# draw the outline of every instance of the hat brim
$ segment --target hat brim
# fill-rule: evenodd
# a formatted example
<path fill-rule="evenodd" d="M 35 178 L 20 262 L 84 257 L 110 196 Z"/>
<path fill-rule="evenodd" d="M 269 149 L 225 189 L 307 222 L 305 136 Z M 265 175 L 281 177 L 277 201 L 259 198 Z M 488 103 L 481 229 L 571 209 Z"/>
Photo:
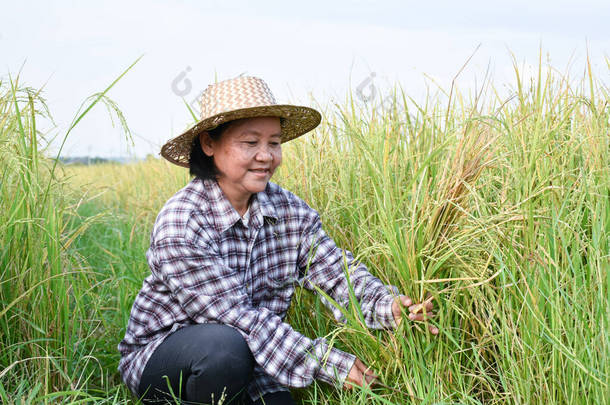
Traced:
<path fill-rule="evenodd" d="M 243 108 L 217 114 L 202 120 L 178 136 L 165 143 L 161 149 L 161 155 L 170 162 L 180 166 L 188 168 L 193 138 L 202 132 L 211 130 L 224 123 L 238 119 L 269 116 L 283 118 L 281 129 L 282 136 L 281 141 L 283 143 L 296 138 L 314 129 L 321 121 L 321 116 L 318 111 L 310 107 L 290 105 L 268 105 Z"/>

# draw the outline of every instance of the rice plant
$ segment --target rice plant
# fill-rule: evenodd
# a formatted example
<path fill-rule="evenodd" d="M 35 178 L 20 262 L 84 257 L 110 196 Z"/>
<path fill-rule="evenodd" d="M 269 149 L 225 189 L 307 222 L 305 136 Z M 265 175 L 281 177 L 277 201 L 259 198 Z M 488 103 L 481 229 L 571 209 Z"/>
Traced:
<path fill-rule="evenodd" d="M 432 321 L 442 332 L 435 338 L 422 325 L 405 320 L 396 331 L 370 331 L 363 327 L 354 301 L 345 311 L 347 323 L 337 324 L 315 295 L 297 289 L 287 321 L 306 336 L 325 336 L 340 348 L 352 352 L 380 374 L 380 386 L 342 392 L 321 384 L 292 392 L 304 404 L 509 403 L 605 404 L 609 402 L 608 294 L 610 286 L 610 104 L 607 84 L 592 75 L 588 64 L 582 77 L 573 79 L 554 71 L 526 82 L 515 63 L 515 86 L 506 98 L 489 82 L 472 97 L 453 87 L 416 101 L 397 87 L 381 106 L 362 104 L 349 93 L 342 104 L 321 106 L 324 122 L 314 132 L 285 145 L 283 164 L 273 180 L 301 197 L 320 212 L 326 230 L 339 245 L 355 253 L 373 274 L 417 300 L 433 295 L 440 315 Z M 41 153 L 36 121 L 50 115 L 40 93 L 8 79 L 0 88 L 1 245 L 0 331 L 0 396 L 3 402 L 91 402 L 128 403 L 134 401 L 118 379 L 116 343 L 122 338 L 133 299 L 148 271 L 144 255 L 153 221 L 164 202 L 190 179 L 187 172 L 157 158 L 134 164 L 63 167 Z"/>

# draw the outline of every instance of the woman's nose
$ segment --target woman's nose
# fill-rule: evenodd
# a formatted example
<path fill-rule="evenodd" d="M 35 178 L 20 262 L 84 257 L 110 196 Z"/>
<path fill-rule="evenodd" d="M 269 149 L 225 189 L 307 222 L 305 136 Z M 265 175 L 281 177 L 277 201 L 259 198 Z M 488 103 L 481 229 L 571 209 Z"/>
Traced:
<path fill-rule="evenodd" d="M 268 149 L 263 147 L 258 150 L 256 156 L 255 156 L 257 160 L 262 161 L 269 161 L 273 159 L 273 157 L 272 153 Z"/>

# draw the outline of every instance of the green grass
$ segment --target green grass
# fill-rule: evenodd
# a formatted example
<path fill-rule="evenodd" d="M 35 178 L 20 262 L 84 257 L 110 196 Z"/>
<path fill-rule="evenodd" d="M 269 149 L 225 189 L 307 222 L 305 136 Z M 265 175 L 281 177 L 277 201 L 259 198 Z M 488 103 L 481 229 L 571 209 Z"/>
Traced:
<path fill-rule="evenodd" d="M 377 371 L 383 383 L 394 388 L 345 392 L 320 384 L 293 392 L 302 403 L 354 404 L 385 403 L 547 404 L 554 403 L 606 404 L 610 401 L 609 380 L 608 294 L 610 287 L 610 110 L 608 86 L 587 72 L 579 81 L 554 73 L 525 83 L 515 67 L 515 90 L 509 99 L 501 98 L 491 83 L 471 99 L 454 89 L 430 96 L 420 105 L 396 88 L 391 102 L 376 110 L 360 104 L 349 95 L 342 105 L 324 107 L 324 123 L 313 133 L 284 145 L 284 163 L 273 180 L 300 196 L 319 211 L 326 229 L 339 245 L 354 252 L 376 276 L 418 300 L 429 293 L 435 295 L 441 334 L 436 338 L 407 320 L 396 332 L 370 331 L 362 327 L 355 304 L 346 310 L 347 324 L 338 326 L 314 295 L 297 289 L 287 321 L 306 336 L 328 336 L 338 347 L 353 353 Z M 36 121 L 49 113 L 40 94 L 9 80 L 0 86 L 0 270 L 0 398 L 4 403 L 85 402 L 127 403 L 133 401 L 118 376 L 116 346 L 123 335 L 132 302 L 148 271 L 144 257 L 153 220 L 164 202 L 189 179 L 186 171 L 156 159 L 125 166 L 57 167 L 40 153 Z M 93 97 L 89 103 L 109 100 Z"/>

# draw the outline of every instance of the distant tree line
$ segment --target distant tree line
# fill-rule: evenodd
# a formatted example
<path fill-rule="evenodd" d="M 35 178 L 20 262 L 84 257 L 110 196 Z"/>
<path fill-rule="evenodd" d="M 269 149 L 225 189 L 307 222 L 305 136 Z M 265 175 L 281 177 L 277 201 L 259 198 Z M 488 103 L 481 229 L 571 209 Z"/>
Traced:
<path fill-rule="evenodd" d="M 110 158 L 98 157 L 81 156 L 77 157 L 59 157 L 60 162 L 64 164 L 75 165 L 91 165 L 107 163 L 121 163 L 119 164 L 131 163 L 140 160 L 140 159 L 133 157 L 108 157 Z"/>

